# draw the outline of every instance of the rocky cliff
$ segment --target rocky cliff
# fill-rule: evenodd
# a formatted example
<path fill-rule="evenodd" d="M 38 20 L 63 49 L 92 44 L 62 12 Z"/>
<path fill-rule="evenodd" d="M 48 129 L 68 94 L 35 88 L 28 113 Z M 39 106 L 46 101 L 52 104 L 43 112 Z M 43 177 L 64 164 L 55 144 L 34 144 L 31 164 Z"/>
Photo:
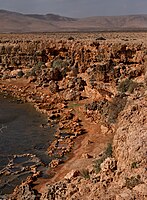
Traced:
<path fill-rule="evenodd" d="M 115 199 L 120 200 L 143 199 L 147 199 L 146 186 L 146 145 L 147 140 L 146 131 L 146 111 L 147 113 L 146 94 L 147 79 L 146 70 L 147 57 L 146 44 L 146 33 L 108 33 L 106 34 L 65 34 L 53 35 L 13 35 L 10 39 L 9 35 L 2 35 L 0 46 L 0 65 L 1 90 L 10 92 L 14 95 L 22 99 L 33 103 L 36 109 L 47 114 L 49 123 L 55 122 L 59 124 L 56 135 L 57 139 L 53 143 L 48 149 L 49 155 L 58 153 L 58 158 L 52 161 L 49 166 L 54 175 L 47 183 L 37 182 L 39 186 L 34 186 L 34 178 L 30 177 L 26 182 L 16 188 L 10 199 L 100 199 Z M 63 156 L 72 151 L 74 155 L 60 167 Z"/>

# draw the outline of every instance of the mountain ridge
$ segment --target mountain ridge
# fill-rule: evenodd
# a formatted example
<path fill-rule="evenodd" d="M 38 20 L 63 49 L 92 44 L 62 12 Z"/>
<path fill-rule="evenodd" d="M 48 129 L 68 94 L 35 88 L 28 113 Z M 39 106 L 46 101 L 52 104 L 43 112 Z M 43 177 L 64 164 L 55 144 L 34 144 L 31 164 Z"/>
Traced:
<path fill-rule="evenodd" d="M 108 31 L 120 30 L 129 29 L 127 30 L 138 29 L 147 29 L 147 14 L 141 14 L 113 16 L 96 16 L 81 18 L 72 18 L 50 13 L 44 15 L 40 14 L 25 14 L 17 12 L 13 12 L 5 10 L 0 10 L 0 33 L 7 33 L 14 32 L 18 33 L 19 32 L 23 33 L 28 32 L 52 32 L 73 31 L 101 31 L 110 30 Z"/>

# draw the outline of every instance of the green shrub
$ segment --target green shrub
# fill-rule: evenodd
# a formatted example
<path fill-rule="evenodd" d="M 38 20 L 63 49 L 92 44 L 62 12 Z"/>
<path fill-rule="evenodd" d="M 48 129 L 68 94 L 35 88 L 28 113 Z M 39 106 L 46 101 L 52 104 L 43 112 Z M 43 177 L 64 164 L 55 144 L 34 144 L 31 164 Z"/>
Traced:
<path fill-rule="evenodd" d="M 68 66 L 68 62 L 65 61 L 59 58 L 55 60 L 52 62 L 52 67 L 54 68 L 58 67 L 57 68 L 61 69 L 63 67 L 67 67 Z"/>
<path fill-rule="evenodd" d="M 81 176 L 85 178 L 86 179 L 90 179 L 90 175 L 88 169 L 82 169 L 80 172 Z"/>
<path fill-rule="evenodd" d="M 35 69 L 38 70 L 39 70 L 43 67 L 41 66 L 44 65 L 44 62 L 40 61 L 35 65 Z"/>
<path fill-rule="evenodd" d="M 104 153 L 107 159 L 107 157 L 112 157 L 113 150 L 112 149 L 112 144 L 110 143 L 108 143 L 107 147 Z"/>
<path fill-rule="evenodd" d="M 134 168 L 138 168 L 138 163 L 137 162 L 133 162 L 131 165 L 132 170 Z"/>
<path fill-rule="evenodd" d="M 112 152 L 113 154 L 112 148 L 112 144 L 110 143 L 108 143 L 107 147 L 103 154 L 101 158 L 94 161 L 94 168 L 96 173 L 99 173 L 101 169 L 101 163 L 103 163 L 106 158 L 111 157 L 112 157 Z"/>
<path fill-rule="evenodd" d="M 17 74 L 17 75 L 20 79 L 24 74 L 22 70 L 20 70 Z"/>
<path fill-rule="evenodd" d="M 5 46 L 2 46 L 1 49 L 1 53 L 0 51 L 1 55 L 7 54 L 6 53 L 6 51 Z"/>
<path fill-rule="evenodd" d="M 133 93 L 134 89 L 137 87 L 137 83 L 133 81 L 132 80 L 127 78 L 128 79 L 126 79 L 120 83 L 118 87 L 118 91 L 120 91 L 121 93 L 130 92 L 128 93 Z"/>
<path fill-rule="evenodd" d="M 134 82 L 132 82 L 129 87 L 128 90 L 129 93 L 133 93 L 135 88 L 138 86 L 138 83 Z"/>
<path fill-rule="evenodd" d="M 127 188 L 131 189 L 137 185 L 141 183 L 140 176 L 141 175 L 137 175 L 137 177 L 132 176 L 131 178 L 126 178 L 126 183 L 125 184 Z"/>
<path fill-rule="evenodd" d="M 101 169 L 101 163 L 103 163 L 105 159 L 104 157 L 103 157 L 99 159 L 94 161 L 94 168 L 96 173 L 99 173 Z"/>
<path fill-rule="evenodd" d="M 52 70 L 53 69 L 54 70 L 58 70 L 60 74 L 60 75 L 62 78 L 66 76 L 66 74 L 69 69 L 68 68 L 69 64 L 68 61 L 63 60 L 59 58 L 55 60 L 51 63 Z"/>
<path fill-rule="evenodd" d="M 118 87 L 118 90 L 122 93 L 128 92 L 127 91 L 128 89 L 130 84 L 130 80 L 128 79 L 126 79 L 120 83 Z"/>
<path fill-rule="evenodd" d="M 124 94 L 120 94 L 116 96 L 113 98 L 113 101 L 109 103 L 108 112 L 108 123 L 115 123 L 117 119 L 120 112 L 123 111 L 124 108 L 127 102 L 127 96 Z"/>
<path fill-rule="evenodd" d="M 28 75 L 31 76 L 36 76 L 36 70 L 34 66 L 30 71 L 29 73 L 28 71 Z"/>

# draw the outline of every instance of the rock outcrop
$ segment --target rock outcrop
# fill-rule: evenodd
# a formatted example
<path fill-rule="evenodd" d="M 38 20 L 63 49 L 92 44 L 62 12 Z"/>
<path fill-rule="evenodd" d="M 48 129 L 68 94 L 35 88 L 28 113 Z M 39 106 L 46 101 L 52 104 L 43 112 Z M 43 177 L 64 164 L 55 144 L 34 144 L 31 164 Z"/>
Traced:
<path fill-rule="evenodd" d="M 78 200 L 87 199 L 105 199 L 125 200 L 138 199 L 142 200 L 147 198 L 146 188 L 147 180 L 145 175 L 146 171 L 146 148 L 147 144 L 146 127 L 147 122 L 146 118 L 147 108 L 146 100 L 147 96 L 146 89 L 146 64 L 147 60 L 146 41 L 146 34 L 142 32 L 143 40 L 137 40 L 138 33 L 119 33 L 116 35 L 113 33 L 103 36 L 92 34 L 90 40 L 86 34 L 84 39 L 80 39 L 81 35 L 74 37 L 75 39 L 69 40 L 68 34 L 61 38 L 50 37 L 49 35 L 36 35 L 35 39 L 30 34 L 27 40 L 24 35 L 17 38 L 13 34 L 13 39 L 2 37 L 0 45 L 0 87 L 2 91 L 6 91 L 23 100 L 33 103 L 35 107 L 38 111 L 46 114 L 48 119 L 48 125 L 58 124 L 54 142 L 48 148 L 48 152 L 49 156 L 55 156 L 49 166 L 51 171 L 55 172 L 55 176 L 45 185 L 40 186 L 39 189 L 27 180 L 22 185 L 17 187 L 11 198 L 18 199 L 74 199 Z M 71 158 L 58 169 L 59 173 L 54 170 L 64 162 L 64 156 L 73 150 L 73 163 Z"/>

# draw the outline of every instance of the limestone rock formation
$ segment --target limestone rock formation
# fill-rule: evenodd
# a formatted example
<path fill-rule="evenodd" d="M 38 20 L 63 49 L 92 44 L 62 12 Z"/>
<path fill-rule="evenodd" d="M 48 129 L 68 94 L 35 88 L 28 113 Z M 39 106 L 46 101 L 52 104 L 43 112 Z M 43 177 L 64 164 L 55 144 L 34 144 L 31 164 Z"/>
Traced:
<path fill-rule="evenodd" d="M 47 150 L 48 155 L 54 157 L 49 165 L 51 172 L 55 174 L 46 184 L 38 186 L 33 185 L 32 176 L 31 181 L 27 181 L 17 187 L 12 195 L 13 199 L 73 199 L 80 200 L 85 199 L 116 200 L 135 199 L 144 200 L 147 198 L 146 187 L 147 183 L 146 174 L 146 153 L 147 139 L 146 130 L 147 118 L 146 120 L 147 106 L 146 101 L 147 95 L 146 91 L 147 81 L 146 73 L 147 53 L 146 33 L 106 33 L 82 34 L 78 33 L 73 34 L 73 39 L 69 39 L 72 35 L 67 33 L 63 35 L 37 35 L 19 36 L 14 34 L 12 38 L 3 36 L 0 42 L 0 87 L 1 91 L 8 92 L 20 99 L 32 103 L 37 111 L 46 114 L 49 126 L 53 126 L 56 122 L 58 125 L 54 140 Z M 71 157 L 61 166 L 64 156 L 69 154 L 72 151 Z"/>

